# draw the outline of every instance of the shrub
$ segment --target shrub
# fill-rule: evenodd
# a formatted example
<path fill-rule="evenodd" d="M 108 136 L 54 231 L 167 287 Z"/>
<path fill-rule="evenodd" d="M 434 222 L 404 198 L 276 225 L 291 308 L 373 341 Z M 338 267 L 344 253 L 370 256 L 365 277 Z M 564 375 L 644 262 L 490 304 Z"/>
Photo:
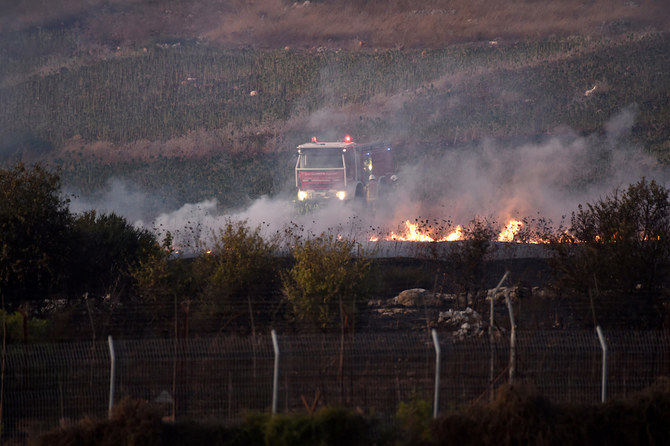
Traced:
<path fill-rule="evenodd" d="M 48 332 L 49 326 L 47 321 L 42 319 L 30 317 L 18 311 L 10 314 L 0 309 L 0 319 L 5 319 L 7 337 L 6 340 L 8 343 L 31 342 L 44 342 L 48 340 Z"/>
<path fill-rule="evenodd" d="M 324 446 L 349 445 L 354 446 L 371 444 L 367 422 L 363 417 L 345 409 L 331 408 L 324 408 L 312 416 L 306 415 L 283 415 L 273 416 L 266 425 L 265 442 L 266 446 L 306 446 L 317 445 Z"/>
<path fill-rule="evenodd" d="M 555 273 L 555 286 L 578 298 L 591 298 L 597 313 L 593 317 L 613 315 L 612 311 L 622 310 L 623 315 L 616 316 L 619 322 L 651 326 L 659 324 L 658 312 L 655 308 L 670 269 L 670 191 L 654 181 L 648 182 L 643 177 L 639 182 L 632 184 L 624 191 L 617 190 L 592 204 L 580 205 L 578 211 L 572 214 L 571 224 L 567 231 L 556 234 L 550 245 L 555 253 L 552 262 Z M 622 319 L 624 314 L 635 317 Z"/>
<path fill-rule="evenodd" d="M 295 262 L 294 266 L 282 277 L 283 291 L 297 319 L 325 328 L 338 324 L 343 330 L 347 327 L 353 329 L 357 306 L 371 294 L 371 263 L 354 241 L 331 234 L 322 233 L 318 236 L 304 240 L 296 239 L 292 252 Z"/>
<path fill-rule="evenodd" d="M 251 229 L 245 220 L 238 222 L 228 219 L 223 227 L 214 236 L 214 245 L 211 250 L 207 250 L 197 258 L 193 271 L 199 276 L 197 280 L 202 283 L 202 293 L 200 302 L 205 313 L 224 317 L 229 320 L 248 313 L 251 329 L 255 331 L 256 315 L 261 308 L 265 310 L 274 303 L 275 291 L 279 281 L 279 269 L 276 255 L 277 251 L 277 242 L 271 239 L 267 240 L 261 235 L 261 226 Z M 269 310 L 264 314 L 272 314 Z"/>

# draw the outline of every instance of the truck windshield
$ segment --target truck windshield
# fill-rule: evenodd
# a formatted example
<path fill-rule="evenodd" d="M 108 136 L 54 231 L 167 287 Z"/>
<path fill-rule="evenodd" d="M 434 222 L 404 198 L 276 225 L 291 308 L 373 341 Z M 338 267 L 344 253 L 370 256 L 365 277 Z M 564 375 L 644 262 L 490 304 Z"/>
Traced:
<path fill-rule="evenodd" d="M 338 150 L 303 150 L 300 156 L 300 168 L 343 168 L 342 152 Z"/>

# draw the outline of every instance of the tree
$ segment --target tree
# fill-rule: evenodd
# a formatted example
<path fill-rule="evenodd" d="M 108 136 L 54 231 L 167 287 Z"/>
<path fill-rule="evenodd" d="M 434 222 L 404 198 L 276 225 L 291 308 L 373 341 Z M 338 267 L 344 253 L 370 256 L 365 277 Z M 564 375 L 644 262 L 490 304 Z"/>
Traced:
<path fill-rule="evenodd" d="M 161 248 L 154 234 L 145 229 L 133 227 L 126 219 L 113 213 L 107 214 L 100 214 L 92 210 L 75 217 L 72 230 L 71 269 L 69 284 L 69 291 L 96 293 L 113 293 L 120 294 L 126 290 L 130 284 L 130 270 L 143 261 L 155 256 Z"/>
<path fill-rule="evenodd" d="M 371 263 L 360 249 L 355 255 L 354 251 L 357 246 L 354 241 L 329 234 L 323 233 L 318 236 L 304 240 L 297 239 L 292 249 L 295 265 L 282 277 L 283 291 L 296 317 L 301 320 L 313 323 L 324 328 L 339 324 L 343 331 L 347 328 L 353 329 L 355 315 L 359 304 L 371 295 Z"/>
<path fill-rule="evenodd" d="M 7 304 L 18 305 L 21 301 L 41 298 L 61 285 L 67 273 L 66 262 L 61 261 L 69 254 L 68 236 L 72 223 L 71 215 L 68 208 L 69 200 L 63 197 L 60 190 L 61 184 L 59 175 L 48 171 L 38 165 L 29 168 L 19 162 L 14 168 L 8 170 L 0 169 L 0 292 L 9 298 Z"/>
<path fill-rule="evenodd" d="M 669 190 L 653 181 L 648 182 L 643 177 L 639 182 L 632 184 L 624 191 L 617 190 L 592 204 L 580 205 L 577 212 L 572 214 L 570 226 L 567 231 L 558 231 L 551 244 L 554 251 L 552 262 L 556 274 L 557 286 L 571 294 L 590 298 L 596 316 L 607 311 L 610 316 L 615 309 L 620 310 L 616 316 L 622 320 L 610 322 L 637 322 L 645 325 L 654 324 L 659 314 L 655 307 L 663 285 L 670 271 L 670 213 Z"/>
<path fill-rule="evenodd" d="M 130 268 L 129 272 L 134 281 L 134 287 L 139 297 L 142 309 L 149 310 L 143 315 L 148 318 L 147 326 L 156 330 L 163 336 L 167 338 L 172 331 L 176 339 L 179 335 L 179 315 L 183 312 L 185 316 L 181 331 L 184 337 L 188 335 L 188 303 L 193 295 L 197 293 L 197 286 L 192 270 L 184 259 L 174 256 L 175 251 L 172 246 L 172 235 L 168 232 L 159 250 L 152 250 L 147 257 L 141 259 Z"/>
<path fill-rule="evenodd" d="M 454 290 L 458 295 L 463 297 L 464 305 L 473 305 L 475 309 L 480 311 L 478 299 L 479 294 L 485 287 L 486 256 L 492 249 L 492 242 L 496 234 L 492 223 L 484 219 L 477 218 L 471 221 L 463 230 L 463 240 L 453 244 L 443 263 L 444 273 L 444 278 L 453 284 Z"/>
<path fill-rule="evenodd" d="M 228 219 L 223 227 L 213 235 L 213 247 L 199 256 L 194 267 L 202 284 L 202 294 L 201 303 L 205 312 L 212 316 L 225 317 L 226 323 L 248 313 L 251 331 L 255 333 L 255 327 L 258 310 L 263 309 L 265 315 L 272 313 L 270 306 L 276 303 L 275 289 L 279 280 L 279 268 L 276 254 L 278 246 L 277 240 L 264 238 L 261 233 L 261 226 L 251 229 L 245 221 L 235 221 Z"/>

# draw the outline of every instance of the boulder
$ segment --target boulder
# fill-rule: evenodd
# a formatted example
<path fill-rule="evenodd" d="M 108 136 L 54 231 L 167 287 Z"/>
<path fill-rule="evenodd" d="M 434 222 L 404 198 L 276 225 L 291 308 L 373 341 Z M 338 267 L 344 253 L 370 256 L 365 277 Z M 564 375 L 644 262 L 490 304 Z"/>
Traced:
<path fill-rule="evenodd" d="M 452 301 L 456 298 L 453 295 L 428 291 L 422 288 L 415 288 L 402 291 L 392 300 L 392 304 L 409 307 L 414 306 L 438 306 L 442 305 L 448 301 Z"/>
<path fill-rule="evenodd" d="M 516 286 L 510 287 L 500 287 L 495 295 L 495 303 L 505 303 L 506 297 L 510 298 L 512 302 L 516 302 L 523 298 L 530 296 L 531 292 L 528 288 Z M 487 300 L 490 300 L 493 295 L 494 289 L 490 289 L 487 293 Z"/>
<path fill-rule="evenodd" d="M 454 338 L 461 339 L 468 337 L 475 337 L 484 334 L 482 317 L 474 310 L 468 306 L 465 310 L 455 310 L 451 309 L 447 311 L 439 313 L 438 321 L 438 325 L 450 329 Z"/>

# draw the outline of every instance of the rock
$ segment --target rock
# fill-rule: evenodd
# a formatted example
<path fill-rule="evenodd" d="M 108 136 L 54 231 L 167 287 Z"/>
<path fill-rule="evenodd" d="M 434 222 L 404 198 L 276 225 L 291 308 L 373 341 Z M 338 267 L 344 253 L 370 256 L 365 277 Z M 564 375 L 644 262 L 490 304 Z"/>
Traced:
<path fill-rule="evenodd" d="M 511 287 L 500 287 L 495 295 L 495 303 L 505 303 L 507 296 L 512 300 L 512 302 L 516 302 L 521 299 L 530 295 L 531 293 L 529 289 L 524 287 L 515 286 Z M 495 289 L 490 289 L 487 293 L 487 300 L 490 300 L 493 293 Z"/>
<path fill-rule="evenodd" d="M 455 310 L 451 309 L 447 311 L 439 313 L 438 321 L 438 325 L 445 327 L 452 330 L 452 334 L 454 338 L 463 339 L 466 337 L 475 337 L 483 334 L 483 322 L 481 316 L 471 308 L 469 306 L 464 310 Z"/>
<path fill-rule="evenodd" d="M 428 291 L 424 290 L 426 289 L 418 288 L 411 289 L 405 290 L 398 294 L 394 299 L 394 303 L 398 305 L 407 306 L 415 306 L 422 302 L 424 294 Z"/>
<path fill-rule="evenodd" d="M 448 301 L 452 301 L 455 300 L 455 296 L 450 294 L 430 292 L 422 288 L 411 289 L 405 290 L 398 294 L 393 300 L 393 304 L 405 306 L 438 306 L 442 305 Z"/>

